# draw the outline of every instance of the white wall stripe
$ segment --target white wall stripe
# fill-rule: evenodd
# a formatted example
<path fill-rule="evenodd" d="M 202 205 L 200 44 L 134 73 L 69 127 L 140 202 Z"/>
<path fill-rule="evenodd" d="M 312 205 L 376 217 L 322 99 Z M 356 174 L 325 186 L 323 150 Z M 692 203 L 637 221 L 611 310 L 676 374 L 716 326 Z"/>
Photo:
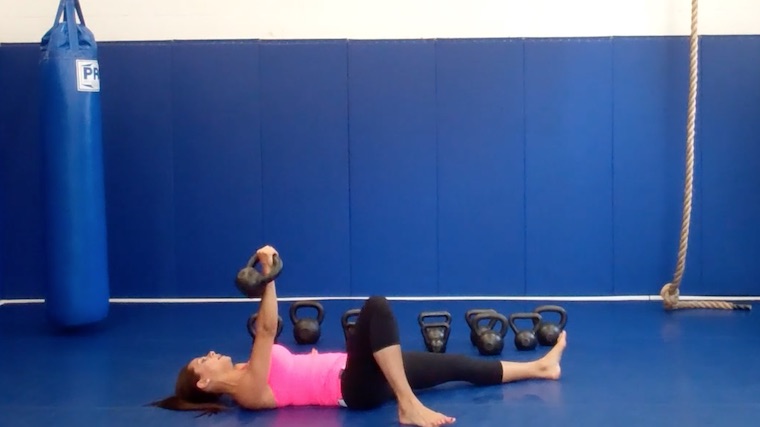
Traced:
<path fill-rule="evenodd" d="M 602 302 L 663 301 L 659 295 L 629 295 L 625 296 L 388 296 L 387 300 L 398 301 L 509 301 L 546 301 L 569 302 Z M 110 302 L 114 304 L 197 304 L 204 303 L 243 303 L 260 302 L 255 298 L 251 299 L 234 297 L 236 298 L 111 298 Z M 281 302 L 290 302 L 302 300 L 337 301 L 362 301 L 368 298 L 367 296 L 337 296 L 333 297 L 313 296 L 304 296 L 302 297 L 289 297 L 277 298 Z M 751 301 L 760 301 L 760 296 L 683 296 L 679 298 L 684 301 L 702 300 Z M 0 301 L 0 305 L 39 304 L 44 303 L 44 299 L 7 299 Z"/>
<path fill-rule="evenodd" d="M 99 41 L 246 39 L 387 39 L 513 37 L 656 36 L 689 35 L 691 0 L 482 0 L 474 1 L 452 0 L 218 0 L 212 1 L 202 0 L 80 0 L 87 25 Z M 37 42 L 53 23 L 59 0 L 42 0 L 32 1 L 0 0 L 0 43 L 21 42 Z M 760 0 L 700 0 L 700 34 L 760 34 Z"/>

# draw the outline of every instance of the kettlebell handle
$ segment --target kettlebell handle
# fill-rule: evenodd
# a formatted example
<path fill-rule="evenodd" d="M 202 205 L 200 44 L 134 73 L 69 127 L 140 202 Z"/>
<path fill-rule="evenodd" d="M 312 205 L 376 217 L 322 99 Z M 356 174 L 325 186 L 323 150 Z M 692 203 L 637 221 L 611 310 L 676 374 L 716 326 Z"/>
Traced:
<path fill-rule="evenodd" d="M 289 314 L 292 323 L 295 324 L 300 320 L 297 316 L 297 311 L 302 308 L 312 308 L 316 309 L 317 313 L 317 322 L 322 325 L 324 318 L 324 308 L 319 302 L 315 301 L 297 301 L 291 305 Z"/>
<path fill-rule="evenodd" d="M 263 287 L 272 281 L 279 277 L 283 267 L 283 263 L 281 258 L 278 253 L 273 255 L 273 264 L 270 273 L 265 275 L 259 273 L 255 270 L 255 266 L 260 263 L 257 254 L 254 253 L 243 268 L 238 273 L 235 282 L 237 288 L 242 294 L 250 298 L 260 297 L 263 293 Z M 246 279 L 246 271 L 253 270 L 254 281 Z"/>
<path fill-rule="evenodd" d="M 509 328 L 509 323 L 507 318 L 502 314 L 495 311 L 491 312 L 485 312 L 475 315 L 472 319 L 472 327 L 477 327 L 480 321 L 486 319 L 490 319 L 489 328 L 480 328 L 475 332 L 479 335 L 493 330 L 493 326 L 498 322 L 501 323 L 501 327 L 497 334 L 502 337 L 502 338 L 506 336 Z"/>
<path fill-rule="evenodd" d="M 532 332 L 536 334 L 541 325 L 542 318 L 539 313 L 534 312 L 530 313 L 526 312 L 524 313 L 515 313 L 510 315 L 508 319 L 509 324 L 514 333 L 517 334 L 518 332 L 516 324 L 516 319 L 533 319 L 533 327 Z"/>
<path fill-rule="evenodd" d="M 560 315 L 560 319 L 557 325 L 559 329 L 564 329 L 567 321 L 567 313 L 565 309 L 559 306 L 555 305 L 544 305 L 538 307 L 534 309 L 534 313 L 540 314 L 549 312 L 553 313 L 557 313 Z M 534 319 L 534 324 L 540 324 L 541 321 L 536 322 Z"/>
<path fill-rule="evenodd" d="M 426 325 L 435 324 L 438 326 L 444 325 L 442 324 L 450 325 L 452 316 L 449 312 L 443 311 L 432 311 L 428 312 L 421 312 L 418 316 L 418 323 L 423 329 Z M 424 320 L 428 318 L 442 318 L 446 319 L 441 322 L 425 323 Z"/>
<path fill-rule="evenodd" d="M 465 320 L 470 329 L 474 331 L 476 330 L 476 324 L 472 322 L 474 317 L 480 314 L 487 313 L 498 313 L 493 309 L 470 309 L 465 314 Z M 492 329 L 496 322 L 493 318 L 489 323 L 488 328 Z"/>
<path fill-rule="evenodd" d="M 353 317 L 357 317 L 360 313 L 360 309 L 350 309 L 343 313 L 343 314 L 341 318 L 341 323 L 344 328 L 349 325 L 349 318 Z"/>

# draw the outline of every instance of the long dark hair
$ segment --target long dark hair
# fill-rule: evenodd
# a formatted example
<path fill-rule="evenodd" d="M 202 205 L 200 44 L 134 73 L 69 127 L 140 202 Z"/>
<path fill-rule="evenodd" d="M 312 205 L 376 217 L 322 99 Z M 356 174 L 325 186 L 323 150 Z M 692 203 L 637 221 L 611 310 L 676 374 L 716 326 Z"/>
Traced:
<path fill-rule="evenodd" d="M 230 409 L 230 407 L 220 402 L 222 394 L 206 392 L 197 387 L 197 383 L 200 379 L 198 374 L 185 365 L 179 372 L 175 386 L 175 393 L 174 395 L 161 400 L 149 403 L 148 405 L 176 411 L 203 411 L 199 416 L 216 414 L 225 410 Z"/>

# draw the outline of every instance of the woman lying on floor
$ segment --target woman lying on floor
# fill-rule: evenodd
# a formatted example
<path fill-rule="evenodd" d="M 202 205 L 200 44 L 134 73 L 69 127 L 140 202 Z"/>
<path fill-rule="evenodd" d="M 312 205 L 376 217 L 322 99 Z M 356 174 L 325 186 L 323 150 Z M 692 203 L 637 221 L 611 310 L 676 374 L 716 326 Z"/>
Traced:
<path fill-rule="evenodd" d="M 396 399 L 400 424 L 428 427 L 453 423 L 455 419 L 427 408 L 415 395 L 415 391 L 454 381 L 468 382 L 476 386 L 488 386 L 529 379 L 556 380 L 560 378 L 560 361 L 566 345 L 566 332 L 562 333 L 555 347 L 542 358 L 531 362 L 511 362 L 453 354 L 401 351 L 397 322 L 388 302 L 384 297 L 374 296 L 366 300 L 357 319 L 353 335 L 347 340 L 345 352 L 294 354 L 280 344 L 274 344 L 278 323 L 278 309 L 275 282 L 267 285 L 261 300 L 256 327 L 256 337 L 247 363 L 234 364 L 230 357 L 213 352 L 194 358 L 180 370 L 175 387 L 175 395 L 151 404 L 159 407 L 175 410 L 197 410 L 214 413 L 228 408 L 218 401 L 225 394 L 243 408 L 252 410 L 301 405 L 306 406 L 339 406 L 351 409 L 371 409 Z M 256 251 L 264 274 L 268 274 L 276 251 L 269 245 Z"/>

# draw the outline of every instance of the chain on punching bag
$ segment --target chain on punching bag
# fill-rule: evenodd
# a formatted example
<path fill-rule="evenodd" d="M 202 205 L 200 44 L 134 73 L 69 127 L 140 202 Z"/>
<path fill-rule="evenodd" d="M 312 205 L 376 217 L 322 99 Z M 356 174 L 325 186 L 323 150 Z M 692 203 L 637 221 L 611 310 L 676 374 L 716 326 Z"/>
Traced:
<path fill-rule="evenodd" d="M 100 83 L 96 41 L 84 21 L 79 0 L 60 0 L 55 22 L 41 40 L 41 55 L 39 65 L 41 89 L 41 121 L 44 183 L 45 187 L 47 255 L 38 266 L 45 270 L 47 283 L 45 299 L 48 318 L 54 325 L 62 327 L 75 327 L 99 322 L 107 316 L 110 293 L 108 279 L 106 228 L 101 126 Z"/>

